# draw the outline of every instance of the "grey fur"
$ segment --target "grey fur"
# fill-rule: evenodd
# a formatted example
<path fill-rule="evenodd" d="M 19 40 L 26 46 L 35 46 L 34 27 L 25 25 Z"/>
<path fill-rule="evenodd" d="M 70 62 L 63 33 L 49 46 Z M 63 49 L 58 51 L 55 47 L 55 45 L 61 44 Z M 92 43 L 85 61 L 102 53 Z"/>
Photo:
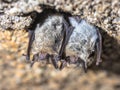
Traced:
<path fill-rule="evenodd" d="M 60 51 L 62 43 L 64 36 L 63 21 L 63 16 L 58 14 L 53 14 L 55 15 L 50 15 L 44 19 L 44 22 L 42 23 L 37 24 L 37 25 L 34 32 L 34 39 L 32 45 L 32 46 L 33 47 L 29 48 L 28 49 L 27 57 L 29 58 L 29 54 L 30 50 L 30 48 L 33 54 L 33 58 L 31 63 L 31 67 L 34 63 L 34 62 L 44 60 L 42 61 L 47 61 L 45 62 L 49 63 L 49 60 L 50 58 L 53 65 L 57 70 L 58 66 L 58 62 L 60 59 L 59 52 L 60 54 L 59 50 Z M 30 43 L 29 46 L 31 46 Z"/>
<path fill-rule="evenodd" d="M 43 24 L 42 25 L 38 24 L 35 30 L 35 39 L 33 43 L 32 49 L 32 53 L 35 54 L 39 52 L 46 52 L 50 54 L 54 54 L 53 53 L 57 55 L 60 48 L 61 43 L 63 38 L 63 28 L 62 19 L 63 17 L 59 15 L 54 15 L 50 16 L 46 19 L 45 20 Z"/>
<path fill-rule="evenodd" d="M 98 65 L 100 61 L 101 51 L 101 37 L 99 32 L 97 28 L 94 26 L 88 23 L 84 20 L 80 20 L 80 18 L 78 17 L 68 17 L 68 21 L 70 22 L 67 22 L 63 16 L 64 15 L 58 14 L 52 14 L 45 18 L 45 19 L 43 23 L 38 23 L 34 31 L 35 39 L 34 37 L 33 43 L 31 49 L 32 54 L 34 55 L 33 58 L 33 63 L 40 60 L 40 58 L 42 59 L 50 57 L 52 57 L 53 65 L 56 67 L 54 68 L 58 68 L 57 64 L 59 60 L 60 61 L 61 61 L 61 64 L 60 69 L 65 68 L 63 67 L 67 65 L 67 63 L 72 64 L 78 65 L 83 67 L 86 72 L 86 70 L 88 65 L 92 64 L 92 63 L 95 59 L 96 56 L 97 62 Z M 63 56 L 59 58 L 60 51 L 62 46 L 63 46 L 63 50 L 61 55 L 64 54 L 65 54 L 63 58 Z M 95 54 L 91 56 L 91 55 L 94 51 Z M 67 34 L 71 32 L 72 31 L 71 35 Z M 62 60 L 59 59 L 64 59 Z M 68 38 L 69 37 L 71 38 Z"/>
<path fill-rule="evenodd" d="M 95 60 L 94 56 L 89 58 L 89 57 L 92 52 L 96 52 L 96 43 L 99 41 L 97 41 L 99 37 L 97 32 L 97 28 L 92 25 L 91 25 L 84 20 L 81 20 L 79 23 L 74 17 L 70 17 L 69 20 L 72 26 L 76 27 L 75 28 L 69 40 L 67 45 L 66 46 L 66 51 L 65 49 L 66 53 L 66 56 L 74 56 L 79 57 L 83 60 L 85 61 L 86 65 L 88 65 L 92 63 L 93 61 L 94 60 Z M 100 54 L 101 56 L 101 51 Z"/>

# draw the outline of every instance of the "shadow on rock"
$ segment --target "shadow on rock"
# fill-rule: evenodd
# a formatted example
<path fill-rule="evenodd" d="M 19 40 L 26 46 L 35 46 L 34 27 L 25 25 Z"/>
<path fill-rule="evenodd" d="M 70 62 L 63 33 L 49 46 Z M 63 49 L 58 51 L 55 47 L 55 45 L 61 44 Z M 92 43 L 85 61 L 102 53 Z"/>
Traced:
<path fill-rule="evenodd" d="M 102 56 L 102 63 L 98 66 L 94 65 L 93 64 L 91 68 L 96 71 L 101 70 L 105 70 L 103 71 L 114 73 L 119 75 L 120 73 L 120 42 L 119 44 L 120 41 L 108 35 L 105 31 L 106 30 L 102 30 L 101 28 L 101 32 L 103 41 Z"/>

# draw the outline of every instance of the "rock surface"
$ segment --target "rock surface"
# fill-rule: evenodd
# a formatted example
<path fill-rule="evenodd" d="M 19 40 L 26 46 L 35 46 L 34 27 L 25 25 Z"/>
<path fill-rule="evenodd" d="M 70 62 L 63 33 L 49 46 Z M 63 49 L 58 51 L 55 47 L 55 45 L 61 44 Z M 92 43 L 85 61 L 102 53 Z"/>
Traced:
<path fill-rule="evenodd" d="M 87 1 L 79 0 L 26 0 L 1 0 L 0 3 L 0 28 L 3 29 L 10 29 L 8 28 L 17 29 L 22 29 L 26 27 L 27 26 L 29 26 L 32 21 L 29 15 L 25 17 L 21 16 L 23 14 L 35 11 L 40 12 L 42 12 L 43 8 L 43 5 L 54 6 L 54 7 L 56 10 L 60 10 L 71 13 L 71 14 L 76 15 L 80 15 L 82 19 L 83 18 L 84 18 L 91 23 L 95 24 L 95 25 L 100 27 L 105 30 L 110 34 L 115 37 L 116 33 L 119 35 L 120 35 L 120 1 L 118 0 L 85 0 Z M 17 22 L 17 26 L 16 24 Z"/>

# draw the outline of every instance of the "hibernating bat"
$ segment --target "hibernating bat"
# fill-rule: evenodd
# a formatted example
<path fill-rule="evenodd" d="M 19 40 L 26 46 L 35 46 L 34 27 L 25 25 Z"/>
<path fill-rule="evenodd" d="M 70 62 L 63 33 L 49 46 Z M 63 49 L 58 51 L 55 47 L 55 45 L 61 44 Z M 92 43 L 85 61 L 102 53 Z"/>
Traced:
<path fill-rule="evenodd" d="M 64 62 L 62 63 L 61 68 L 62 69 L 66 64 L 67 63 L 72 64 L 76 64 L 78 66 L 82 66 L 86 72 L 86 70 L 88 65 L 91 65 L 96 58 L 97 62 L 96 60 L 96 66 L 97 64 L 98 66 L 101 61 L 101 57 L 100 59 L 101 55 L 102 47 L 102 38 L 100 33 L 97 27 L 94 26 L 85 21 L 86 20 L 80 19 L 80 17 L 78 16 L 71 16 L 73 17 L 69 17 L 69 21 L 72 27 L 73 25 L 74 29 L 70 36 L 68 34 L 66 37 L 66 42 L 67 40 L 65 48 L 66 59 L 62 61 Z M 67 39 L 68 36 L 68 41 Z"/>
<path fill-rule="evenodd" d="M 88 65 L 92 64 L 92 63 L 95 59 L 97 60 L 96 64 L 98 65 L 100 61 L 102 46 L 102 42 L 101 35 L 97 27 L 94 26 L 82 19 L 81 20 L 79 16 L 65 15 L 60 13 L 52 12 L 43 12 L 38 18 L 41 20 L 37 23 L 34 23 L 34 27 L 32 30 L 28 30 L 30 31 L 28 48 L 27 53 L 27 58 L 29 61 L 30 57 L 30 51 L 33 55 L 33 57 L 32 61 L 31 66 L 37 61 L 44 61 L 49 62 L 49 60 L 51 60 L 55 68 L 58 68 L 58 61 L 62 62 L 61 63 L 60 69 L 63 69 L 67 64 L 74 64 L 77 66 L 82 66 L 86 72 L 86 70 Z M 35 22 L 38 21 L 37 18 Z"/>

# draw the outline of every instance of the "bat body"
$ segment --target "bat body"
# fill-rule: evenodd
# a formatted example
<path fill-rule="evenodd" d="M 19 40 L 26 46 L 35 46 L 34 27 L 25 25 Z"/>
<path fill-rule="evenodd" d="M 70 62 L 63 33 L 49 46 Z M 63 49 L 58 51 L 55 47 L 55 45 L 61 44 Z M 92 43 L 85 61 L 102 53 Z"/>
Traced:
<path fill-rule="evenodd" d="M 63 38 L 63 28 L 62 21 L 62 17 L 58 15 L 54 15 L 56 16 L 50 16 L 46 19 L 45 20 L 43 24 L 42 25 L 38 24 L 37 25 L 36 29 L 35 27 L 35 31 L 34 34 L 35 32 L 35 37 L 32 47 L 32 53 L 35 54 L 39 52 L 45 52 L 43 53 L 48 52 L 50 53 L 48 54 L 54 54 L 52 53 L 57 54 L 59 52 L 60 44 Z"/>
<path fill-rule="evenodd" d="M 59 59 L 60 61 L 60 55 L 62 55 L 62 50 L 61 52 L 62 45 L 61 47 L 64 38 L 66 37 L 64 35 L 65 31 L 63 23 L 63 16 L 59 14 L 52 14 L 54 15 L 50 15 L 44 19 L 43 23 L 40 23 L 36 25 L 35 29 L 30 36 L 30 38 L 28 48 L 28 52 L 27 56 L 30 57 L 30 50 L 34 56 L 33 57 L 32 63 L 31 65 L 35 64 L 34 63 L 34 62 L 43 60 L 44 62 L 46 58 L 47 59 L 51 58 L 53 64 L 55 68 L 58 68 L 57 62 L 58 62 Z M 34 40 L 31 39 L 34 38 Z"/>
<path fill-rule="evenodd" d="M 89 65 L 95 60 L 95 56 L 97 60 L 96 64 L 98 65 L 100 61 L 101 51 L 102 47 L 101 42 L 101 36 L 98 30 L 95 26 L 91 25 L 84 20 L 79 19 L 81 18 L 75 17 L 69 17 L 69 21 L 70 23 L 74 28 L 74 29 L 69 39 L 67 45 L 66 43 L 65 51 L 66 55 L 67 59 L 66 57 L 66 62 L 70 62 L 69 63 L 78 65 L 83 66 L 84 69 L 88 68 L 87 67 L 87 65 Z"/>

